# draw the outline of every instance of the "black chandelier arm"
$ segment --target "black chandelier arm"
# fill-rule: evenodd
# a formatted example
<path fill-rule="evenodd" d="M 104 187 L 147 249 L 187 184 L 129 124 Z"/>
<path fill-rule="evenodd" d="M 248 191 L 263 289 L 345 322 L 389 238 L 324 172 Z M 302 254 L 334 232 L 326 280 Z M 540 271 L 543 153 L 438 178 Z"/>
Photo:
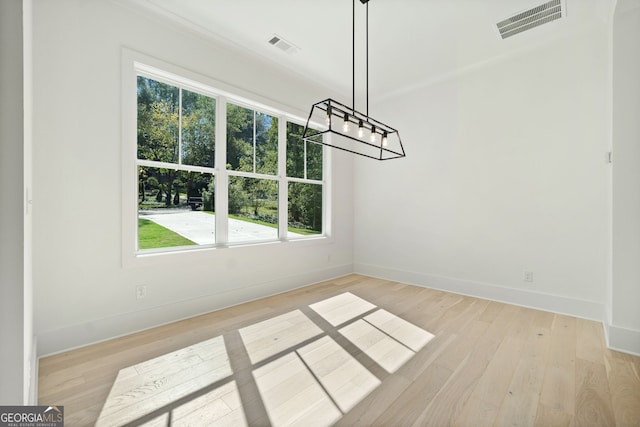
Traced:
<path fill-rule="evenodd" d="M 366 17 L 365 24 L 365 38 L 366 46 L 365 53 L 366 51 L 365 69 L 366 99 L 366 116 L 369 117 L 369 15 L 368 4 L 369 0 L 360 0 L 362 4 L 365 4 Z M 356 47 L 355 38 L 355 27 L 356 23 L 355 16 L 355 8 L 356 0 L 353 0 L 352 5 L 352 109 L 355 114 L 355 105 L 356 101 L 355 88 L 355 51 Z"/>
<path fill-rule="evenodd" d="M 356 0 L 353 0 L 352 13 L 352 109 L 355 113 L 355 8 Z"/>

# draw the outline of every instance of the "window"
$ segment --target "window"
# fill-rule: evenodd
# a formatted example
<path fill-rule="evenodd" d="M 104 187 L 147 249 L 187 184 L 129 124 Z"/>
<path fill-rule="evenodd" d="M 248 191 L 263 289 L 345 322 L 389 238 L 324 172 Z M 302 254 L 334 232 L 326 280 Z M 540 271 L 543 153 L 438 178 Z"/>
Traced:
<path fill-rule="evenodd" d="M 302 136 L 304 127 L 294 123 L 287 123 L 287 153 L 288 201 L 288 226 L 291 232 L 304 235 L 322 234 L 323 166 L 323 149 L 321 145 L 303 140 Z"/>
<path fill-rule="evenodd" d="M 276 175 L 278 170 L 278 118 L 251 109 L 228 103 L 226 119 L 227 129 L 227 163 L 226 167 L 229 171 L 228 202 L 229 223 L 228 238 L 230 243 L 256 240 L 273 240 L 278 238 L 278 183 Z"/>
<path fill-rule="evenodd" d="M 214 167 L 215 137 L 215 99 L 180 88 L 156 81 L 142 76 L 138 76 L 138 159 L 196 166 Z"/>
<path fill-rule="evenodd" d="M 228 103 L 227 108 L 227 169 L 232 170 L 272 175 L 276 175 L 278 170 L 278 118 L 270 115 Z"/>
<path fill-rule="evenodd" d="M 138 250 L 199 245 L 210 245 L 215 243 L 215 223 L 213 215 L 214 209 L 213 197 L 214 185 L 213 173 L 215 146 L 215 99 L 143 76 L 137 76 L 137 145 L 138 179 Z M 201 210 L 201 215 L 191 215 L 195 210 Z"/>
<path fill-rule="evenodd" d="M 197 83 L 161 72 L 155 73 L 145 66 L 137 70 L 137 145 L 136 149 L 138 222 L 137 229 L 137 251 L 182 250 L 206 246 L 290 240 L 324 235 L 324 146 L 302 140 L 303 126 L 290 120 L 283 114 Z"/>

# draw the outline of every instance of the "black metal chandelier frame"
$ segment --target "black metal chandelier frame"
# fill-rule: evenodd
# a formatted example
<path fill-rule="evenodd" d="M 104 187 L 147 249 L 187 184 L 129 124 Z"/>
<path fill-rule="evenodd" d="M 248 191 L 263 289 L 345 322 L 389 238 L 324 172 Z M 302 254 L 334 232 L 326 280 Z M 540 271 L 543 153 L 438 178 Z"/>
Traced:
<path fill-rule="evenodd" d="M 352 107 L 329 98 L 312 105 L 310 113 L 302 136 L 304 140 L 325 145 L 362 156 L 379 160 L 386 160 L 405 157 L 405 153 L 400 136 L 397 130 L 369 116 L 369 50 L 368 29 L 369 25 L 368 0 L 359 0 L 366 6 L 366 113 L 355 110 L 355 10 L 356 0 L 353 0 L 352 19 Z M 322 111 L 326 121 L 325 130 L 319 130 L 313 127 L 312 119 L 316 111 Z M 324 134 L 336 134 L 341 141 L 350 140 L 342 143 L 324 138 Z M 348 132 L 353 125 L 358 128 L 356 136 Z M 392 140 L 398 141 L 391 148 L 387 141 Z M 355 147 L 363 147 L 359 152 Z M 365 140 L 368 136 L 370 141 Z"/>

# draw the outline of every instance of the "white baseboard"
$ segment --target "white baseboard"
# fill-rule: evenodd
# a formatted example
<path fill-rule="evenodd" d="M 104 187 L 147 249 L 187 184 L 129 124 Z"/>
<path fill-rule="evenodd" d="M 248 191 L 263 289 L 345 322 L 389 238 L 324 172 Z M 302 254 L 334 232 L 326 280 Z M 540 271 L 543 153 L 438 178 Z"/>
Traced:
<path fill-rule="evenodd" d="M 496 285 L 485 283 L 395 269 L 360 263 L 354 263 L 354 272 L 383 279 L 461 294 L 500 302 L 587 319 L 602 322 L 604 306 L 600 303 L 534 292 L 520 289 L 508 288 Z"/>
<path fill-rule="evenodd" d="M 292 276 L 282 277 L 245 287 L 197 298 L 180 301 L 174 303 L 100 319 L 38 334 L 38 356 L 43 357 L 145 330 L 166 324 L 269 296 L 349 274 L 353 272 L 353 266 L 349 264 Z"/>
<path fill-rule="evenodd" d="M 607 345 L 610 349 L 627 353 L 632 354 L 636 356 L 640 356 L 640 331 L 623 328 L 608 324 L 607 322 L 604 322 L 605 337 L 606 339 Z"/>

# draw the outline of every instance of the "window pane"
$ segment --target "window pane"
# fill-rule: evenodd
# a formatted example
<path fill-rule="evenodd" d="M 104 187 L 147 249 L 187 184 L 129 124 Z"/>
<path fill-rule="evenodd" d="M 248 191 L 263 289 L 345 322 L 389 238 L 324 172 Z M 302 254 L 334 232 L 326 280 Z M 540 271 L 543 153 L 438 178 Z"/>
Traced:
<path fill-rule="evenodd" d="M 290 182 L 288 187 L 289 191 L 288 210 L 288 225 L 290 234 L 297 233 L 302 235 L 309 234 L 322 234 L 322 185 L 294 182 Z"/>
<path fill-rule="evenodd" d="M 137 79 L 138 111 L 137 135 L 138 145 L 138 158 L 142 159 L 174 163 L 178 163 L 178 151 L 179 89 L 174 87 L 139 75 Z"/>
<path fill-rule="evenodd" d="M 305 142 L 302 138 L 305 127 L 294 123 L 287 123 L 287 176 L 289 177 L 318 180 L 322 180 L 323 146 L 312 142 Z M 305 174 L 305 162 L 306 164 L 306 177 Z"/>
<path fill-rule="evenodd" d="M 277 173 L 278 161 L 278 119 L 262 113 L 256 112 L 256 173 L 275 175 Z"/>
<path fill-rule="evenodd" d="M 323 179 L 322 168 L 323 153 L 323 149 L 322 145 L 311 142 L 306 142 L 307 152 L 307 179 L 321 180 Z"/>
<path fill-rule="evenodd" d="M 138 246 L 139 250 L 196 245 L 209 245 L 215 243 L 214 190 L 214 177 L 210 174 L 205 174 L 167 169 L 144 167 L 139 167 L 138 186 Z"/>
<path fill-rule="evenodd" d="M 268 240 L 276 240 L 278 236 L 278 188 L 277 181 L 271 180 L 233 176 L 230 176 L 228 193 L 229 221 L 228 238 L 230 242 L 238 242 Z"/>
<path fill-rule="evenodd" d="M 304 178 L 304 142 L 302 138 L 304 127 L 294 123 L 287 123 L 287 150 L 286 175 L 289 177 Z"/>
<path fill-rule="evenodd" d="M 182 164 L 209 167 L 214 167 L 215 127 L 215 99 L 211 98 L 207 96 L 183 90 L 182 95 Z"/>
<path fill-rule="evenodd" d="M 227 108 L 227 169 L 253 172 L 253 118 L 254 114 L 252 110 L 228 103 Z"/>

